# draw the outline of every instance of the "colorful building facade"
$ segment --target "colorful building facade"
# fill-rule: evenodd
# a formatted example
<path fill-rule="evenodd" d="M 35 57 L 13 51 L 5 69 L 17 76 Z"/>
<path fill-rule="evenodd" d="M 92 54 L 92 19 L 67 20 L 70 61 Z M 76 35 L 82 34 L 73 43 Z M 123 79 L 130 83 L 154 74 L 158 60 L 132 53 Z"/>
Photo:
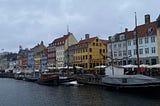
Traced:
<path fill-rule="evenodd" d="M 83 67 L 84 70 L 94 70 L 95 68 L 95 66 L 105 65 L 107 64 L 106 55 L 107 55 L 106 52 L 106 43 L 107 41 L 99 39 L 98 37 L 89 38 L 89 34 L 86 34 L 84 40 L 80 40 L 75 46 L 74 53 L 74 60 L 73 62 L 74 66 L 79 66 Z"/>
<path fill-rule="evenodd" d="M 109 56 L 113 55 L 113 61 L 115 60 L 114 64 L 115 63 L 119 65 L 132 64 L 137 64 L 136 44 L 136 37 L 138 37 L 138 47 L 139 59 L 140 64 L 147 64 L 151 65 L 159 63 L 160 61 L 159 56 L 160 58 L 160 47 L 159 49 L 160 41 L 160 35 L 158 23 L 159 23 L 159 18 L 155 21 L 154 22 L 150 22 L 150 15 L 148 14 L 146 15 L 145 16 L 145 23 L 141 25 L 138 25 L 134 30 L 128 31 L 123 32 L 110 37 L 109 40 L 110 41 L 107 45 L 108 53 Z M 119 60 L 124 61 L 126 62 L 121 62 L 121 64 L 117 61 Z M 121 37 L 125 39 L 121 40 Z M 120 48 L 120 45 L 124 45 L 122 46 Z M 111 52 L 112 49 L 112 54 Z M 123 36 L 125 37 L 122 37 Z"/>
<path fill-rule="evenodd" d="M 77 41 L 73 34 L 69 32 L 68 33 L 68 34 L 63 36 L 63 37 L 58 38 L 53 41 L 53 46 L 55 46 L 56 54 L 56 67 L 63 67 L 68 65 L 68 63 L 65 63 L 65 61 L 67 57 L 65 57 L 65 54 L 64 56 L 66 49 L 67 51 L 68 47 L 72 45 L 77 43 Z"/>

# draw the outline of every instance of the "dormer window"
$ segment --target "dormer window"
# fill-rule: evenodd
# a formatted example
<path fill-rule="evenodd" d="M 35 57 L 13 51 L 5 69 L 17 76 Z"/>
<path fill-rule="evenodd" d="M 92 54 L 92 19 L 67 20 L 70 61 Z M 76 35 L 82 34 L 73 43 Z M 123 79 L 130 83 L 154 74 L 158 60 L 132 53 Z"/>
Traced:
<path fill-rule="evenodd" d="M 136 38 L 137 34 L 135 30 L 133 33 L 133 38 Z"/>
<path fill-rule="evenodd" d="M 125 39 L 125 35 L 123 34 L 121 35 L 120 36 L 120 40 L 124 40 Z"/>
<path fill-rule="evenodd" d="M 115 41 L 115 37 L 113 35 L 111 38 L 112 43 L 113 42 Z"/>
<path fill-rule="evenodd" d="M 148 28 L 147 36 L 148 35 L 152 35 L 153 29 L 151 26 L 150 28 Z"/>

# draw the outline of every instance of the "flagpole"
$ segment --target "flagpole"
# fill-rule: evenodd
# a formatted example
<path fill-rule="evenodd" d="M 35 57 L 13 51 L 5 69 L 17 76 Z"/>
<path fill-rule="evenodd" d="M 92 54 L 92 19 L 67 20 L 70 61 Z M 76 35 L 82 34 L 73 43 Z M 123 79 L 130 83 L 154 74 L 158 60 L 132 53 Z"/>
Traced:
<path fill-rule="evenodd" d="M 137 24 L 137 16 L 135 11 L 135 30 L 134 35 L 136 39 L 136 48 L 137 62 L 138 68 L 138 72 L 140 72 L 140 67 L 139 54 L 139 50 L 138 41 L 138 37 Z"/>

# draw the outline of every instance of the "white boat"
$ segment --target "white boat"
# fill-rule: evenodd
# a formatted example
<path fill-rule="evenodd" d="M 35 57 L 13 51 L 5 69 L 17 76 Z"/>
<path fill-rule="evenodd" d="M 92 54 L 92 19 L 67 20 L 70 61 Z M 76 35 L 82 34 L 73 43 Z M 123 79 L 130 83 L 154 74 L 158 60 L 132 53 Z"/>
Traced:
<path fill-rule="evenodd" d="M 63 85 L 76 86 L 78 85 L 77 81 L 72 81 L 68 82 L 62 83 Z"/>
<path fill-rule="evenodd" d="M 148 77 L 150 76 L 140 75 L 118 75 L 116 76 L 106 76 L 102 78 L 102 82 L 105 86 L 117 89 L 117 90 L 121 89 L 122 90 L 143 90 L 143 91 L 147 90 L 151 90 L 160 89 L 160 80 L 156 78 Z"/>
<path fill-rule="evenodd" d="M 102 77 L 102 84 L 106 85 L 105 86 L 114 88 L 119 89 L 136 89 L 136 88 L 144 90 L 149 89 L 155 89 L 160 88 L 160 79 L 154 78 L 152 77 L 139 74 L 133 75 L 125 75 L 124 70 L 125 69 L 119 68 L 114 68 L 116 67 L 110 68 L 111 67 L 107 68 L 106 69 L 106 76 Z M 114 75 L 112 75 L 111 71 L 114 71 Z"/>

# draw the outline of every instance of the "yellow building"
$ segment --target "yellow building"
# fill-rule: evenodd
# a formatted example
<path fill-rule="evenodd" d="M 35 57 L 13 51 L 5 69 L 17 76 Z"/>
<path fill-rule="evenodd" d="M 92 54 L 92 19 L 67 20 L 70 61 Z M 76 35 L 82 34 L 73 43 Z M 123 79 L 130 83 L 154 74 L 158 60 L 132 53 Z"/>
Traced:
<path fill-rule="evenodd" d="M 45 51 L 46 53 L 46 48 L 44 44 L 43 45 L 43 41 L 41 41 L 41 43 L 32 48 L 31 47 L 31 51 L 35 52 L 34 53 L 34 68 L 39 69 L 41 68 L 41 64 L 43 56 L 42 56 Z"/>
<path fill-rule="evenodd" d="M 84 40 L 80 40 L 78 44 L 75 45 L 74 55 L 73 53 L 74 58 L 73 62 L 74 66 L 79 66 L 83 67 L 83 70 L 94 70 L 95 68 L 95 66 L 105 65 L 107 64 L 106 55 L 107 55 L 106 52 L 106 45 L 107 41 L 106 40 L 102 40 L 97 37 L 89 38 L 89 34 L 86 34 Z"/>

